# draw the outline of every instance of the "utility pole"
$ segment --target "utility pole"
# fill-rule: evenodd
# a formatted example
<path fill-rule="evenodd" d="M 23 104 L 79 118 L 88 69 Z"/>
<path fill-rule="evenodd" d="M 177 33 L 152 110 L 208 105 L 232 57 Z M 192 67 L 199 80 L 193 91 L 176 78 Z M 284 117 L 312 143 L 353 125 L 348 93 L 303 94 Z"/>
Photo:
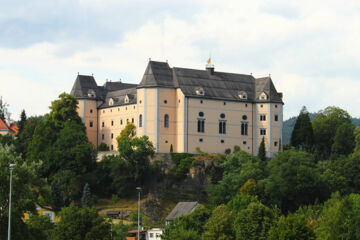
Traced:
<path fill-rule="evenodd" d="M 10 183 L 9 200 L 9 208 L 8 225 L 8 240 L 10 240 L 11 234 L 11 208 L 12 202 L 11 204 L 12 196 L 12 172 L 16 165 L 17 164 L 11 164 L 9 165 L 10 175 Z"/>
<path fill-rule="evenodd" d="M 138 187 L 136 188 L 138 192 L 138 227 L 137 240 L 140 240 L 140 197 L 141 187 Z"/>

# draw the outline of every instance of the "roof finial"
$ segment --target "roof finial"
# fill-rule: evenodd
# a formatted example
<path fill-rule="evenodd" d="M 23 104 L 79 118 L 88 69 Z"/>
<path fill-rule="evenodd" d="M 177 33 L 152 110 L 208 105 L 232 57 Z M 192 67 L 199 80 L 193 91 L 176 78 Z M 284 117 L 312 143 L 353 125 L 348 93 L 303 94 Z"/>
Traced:
<path fill-rule="evenodd" d="M 93 72 L 92 75 L 93 76 L 94 76 Z"/>
<path fill-rule="evenodd" d="M 151 57 L 149 57 L 149 61 L 151 61 Z"/>
<path fill-rule="evenodd" d="M 251 71 L 250 75 L 251 73 L 251 77 L 253 75 Z"/>
<path fill-rule="evenodd" d="M 269 77 L 271 77 L 271 74 L 269 72 Z"/>
<path fill-rule="evenodd" d="M 79 71 L 78 74 L 79 76 Z"/>

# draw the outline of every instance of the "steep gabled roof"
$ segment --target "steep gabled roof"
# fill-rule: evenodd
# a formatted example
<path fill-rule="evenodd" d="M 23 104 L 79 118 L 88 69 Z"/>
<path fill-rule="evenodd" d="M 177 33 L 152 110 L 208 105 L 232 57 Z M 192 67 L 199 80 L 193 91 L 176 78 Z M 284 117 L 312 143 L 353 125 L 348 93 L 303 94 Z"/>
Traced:
<path fill-rule="evenodd" d="M 257 101 L 261 101 L 268 102 L 266 101 L 277 102 L 281 102 L 282 104 L 282 94 L 277 92 L 277 91 L 270 77 L 265 77 L 263 78 L 259 78 L 255 79 L 255 100 Z M 266 93 L 269 98 L 270 99 L 264 100 L 259 99 L 259 97 L 262 92 Z"/>
<path fill-rule="evenodd" d="M 4 122 L 0 117 L 0 132 L 1 130 L 4 131 L 8 131 L 9 129 L 8 124 L 7 126 L 6 122 Z"/>
<path fill-rule="evenodd" d="M 167 62 L 163 62 L 149 61 L 148 65 L 143 76 L 142 80 L 138 86 L 139 87 L 174 87 L 172 72 Z"/>
<path fill-rule="evenodd" d="M 9 128 L 16 134 L 14 135 L 17 135 L 19 131 L 19 129 L 16 123 L 11 123 Z"/>
<path fill-rule="evenodd" d="M 179 202 L 166 218 L 166 221 L 171 221 L 183 215 L 190 213 L 195 209 L 198 204 L 198 202 Z"/>
<path fill-rule="evenodd" d="M 130 88 L 126 89 L 115 91 L 108 92 L 105 97 L 103 104 L 100 105 L 99 108 L 103 108 L 119 106 L 124 105 L 132 104 L 136 104 L 137 100 L 137 92 L 136 88 Z M 113 105 L 110 105 L 109 103 L 110 99 L 113 99 L 114 102 Z M 129 101 L 127 104 L 125 101 L 126 96 L 128 96 L 129 100 Z"/>

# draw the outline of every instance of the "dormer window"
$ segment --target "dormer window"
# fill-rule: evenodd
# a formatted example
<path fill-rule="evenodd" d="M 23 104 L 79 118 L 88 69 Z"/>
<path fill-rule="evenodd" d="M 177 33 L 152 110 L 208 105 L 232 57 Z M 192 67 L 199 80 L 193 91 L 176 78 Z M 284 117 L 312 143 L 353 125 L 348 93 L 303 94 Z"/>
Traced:
<path fill-rule="evenodd" d="M 247 99 L 247 93 L 245 91 L 241 91 L 238 93 L 238 97 L 241 99 Z"/>
<path fill-rule="evenodd" d="M 124 101 L 125 103 L 129 103 L 129 97 L 130 96 L 126 95 Z"/>
<path fill-rule="evenodd" d="M 110 98 L 109 102 L 109 106 L 115 105 L 114 104 L 114 99 L 112 98 Z"/>
<path fill-rule="evenodd" d="M 197 95 L 199 95 L 204 96 L 205 94 L 205 92 L 203 88 L 197 88 L 195 91 Z"/>
<path fill-rule="evenodd" d="M 96 94 L 94 90 L 90 89 L 88 91 L 88 97 L 95 98 L 96 96 Z"/>
<path fill-rule="evenodd" d="M 264 92 L 262 92 L 259 97 L 260 100 L 267 100 L 268 98 L 266 93 Z"/>

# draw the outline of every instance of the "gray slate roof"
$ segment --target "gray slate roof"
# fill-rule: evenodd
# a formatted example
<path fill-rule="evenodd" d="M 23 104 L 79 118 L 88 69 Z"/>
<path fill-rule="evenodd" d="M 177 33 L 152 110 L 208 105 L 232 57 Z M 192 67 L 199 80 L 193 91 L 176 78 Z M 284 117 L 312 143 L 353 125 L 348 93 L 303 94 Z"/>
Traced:
<path fill-rule="evenodd" d="M 138 85 L 119 82 L 107 82 L 102 86 L 98 86 L 93 76 L 78 75 L 70 94 L 79 99 L 94 99 L 89 96 L 89 92 L 94 91 L 96 95 L 95 99 L 104 101 L 98 108 L 104 108 L 109 107 L 109 101 L 112 97 L 115 103 L 110 107 L 136 103 L 137 99 L 136 88 L 151 88 L 155 87 L 166 88 L 180 88 L 186 97 L 203 98 L 222 100 L 245 102 L 264 102 L 283 103 L 282 98 L 282 93 L 278 93 L 270 77 L 259 78 L 255 78 L 251 75 L 229 73 L 213 71 L 209 69 L 201 70 L 173 67 L 172 69 L 167 62 L 149 61 L 148 65 L 141 81 Z M 264 91 L 268 97 L 266 100 L 260 100 L 259 96 Z M 240 99 L 238 94 L 246 91 L 247 99 Z M 204 91 L 204 95 L 197 95 L 196 90 L 202 88 Z M 130 98 L 130 102 L 126 104 L 124 100 L 126 95 Z"/>
<path fill-rule="evenodd" d="M 195 209 L 198 204 L 198 202 L 179 202 L 166 218 L 166 221 L 171 221 L 183 215 L 190 213 Z"/>

